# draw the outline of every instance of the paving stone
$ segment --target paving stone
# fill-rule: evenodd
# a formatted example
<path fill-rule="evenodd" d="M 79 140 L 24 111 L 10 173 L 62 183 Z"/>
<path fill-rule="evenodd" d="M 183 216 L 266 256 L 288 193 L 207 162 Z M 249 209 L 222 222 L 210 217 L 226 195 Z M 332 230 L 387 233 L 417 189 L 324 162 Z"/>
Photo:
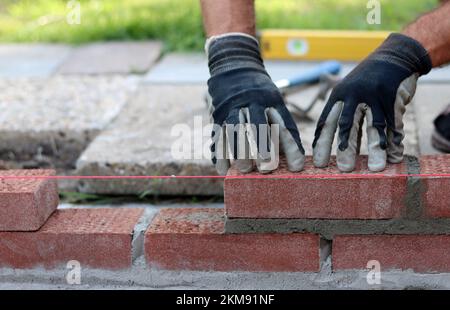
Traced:
<path fill-rule="evenodd" d="M 49 217 L 57 208 L 59 200 L 56 181 L 55 179 L 46 179 L 44 178 L 56 174 L 51 170 L 0 170 L 0 231 L 33 231 L 37 230 L 46 222 Z"/>
<path fill-rule="evenodd" d="M 450 236 L 440 235 L 412 235 L 408 236 L 396 235 L 385 235 L 373 236 L 338 236 L 333 240 L 332 259 L 333 270 L 354 269 L 367 269 L 368 262 L 374 260 L 378 261 L 382 271 L 397 269 L 406 270 L 411 269 L 416 272 L 422 272 L 426 273 L 435 272 L 450 272 L 450 257 L 448 253 L 450 250 Z"/>
<path fill-rule="evenodd" d="M 171 53 L 164 56 L 149 72 L 145 77 L 145 81 L 149 83 L 172 83 L 176 84 L 195 83 L 205 83 L 209 77 L 209 73 L 205 53 Z M 303 71 L 317 66 L 320 62 L 303 62 L 281 61 L 265 61 L 266 67 L 273 80 L 283 79 L 298 75 Z M 344 64 L 343 71 L 348 72 L 354 67 L 354 64 Z"/>
<path fill-rule="evenodd" d="M 205 84 L 209 76 L 206 58 L 203 53 L 171 53 L 164 56 L 145 76 L 144 81 L 149 83 L 174 84 L 187 84 L 185 83 Z"/>
<path fill-rule="evenodd" d="M 204 53 L 169 53 L 162 58 L 146 75 L 145 81 L 151 83 L 173 83 L 177 84 L 194 83 L 205 83 L 209 77 L 209 73 L 207 63 L 207 59 Z M 284 79 L 295 76 L 306 70 L 313 68 L 322 62 L 316 61 L 293 61 L 271 60 L 266 60 L 265 65 L 273 80 Z M 437 68 L 425 76 L 420 79 L 420 83 L 427 83 L 450 82 L 450 65 L 449 67 Z M 342 62 L 341 76 L 344 77 L 356 67 L 357 63 L 353 62 Z"/>
<path fill-rule="evenodd" d="M 407 179 L 404 175 L 407 171 L 406 163 L 388 165 L 384 171 L 379 173 L 369 172 L 367 168 L 367 156 L 361 156 L 358 160 L 354 171 L 343 178 L 336 166 L 335 157 L 331 160 L 330 164 L 326 169 L 314 168 L 311 157 L 308 157 L 303 171 L 296 173 L 288 171 L 285 161 L 280 162 L 279 168 L 271 174 L 261 178 L 250 178 L 258 173 L 256 172 L 248 174 L 249 178 L 245 178 L 234 166 L 229 171 L 225 183 L 224 193 L 226 214 L 230 218 L 272 218 L 345 219 L 388 219 L 401 217 L 404 209 L 404 202 L 407 191 Z M 383 175 L 383 178 L 373 178 L 375 174 Z M 353 179 L 350 174 L 357 174 Z M 320 174 L 321 177 L 313 177 Z M 275 202 L 279 207 L 274 206 Z"/>
<path fill-rule="evenodd" d="M 115 76 L 105 77 L 65 77 L 57 76 L 49 79 L 4 79 L 0 80 L 0 125 L 0 159 L 4 161 L 21 162 L 24 167 L 46 167 L 51 166 L 69 168 L 73 166 L 80 153 L 99 131 L 118 115 L 131 93 L 135 89 L 137 81 L 133 78 L 127 78 Z"/>
<path fill-rule="evenodd" d="M 204 135 L 210 138 L 210 130 L 203 130 L 203 125 L 209 124 L 209 118 L 203 98 L 205 86 L 181 86 L 155 85 L 142 87 L 136 95 L 129 103 L 117 119 L 94 140 L 80 157 L 77 164 L 77 169 L 81 175 L 112 175 L 116 176 L 163 175 L 217 175 L 210 160 L 208 140 L 200 141 L 191 137 Z M 223 195 L 222 181 L 217 179 L 148 180 L 126 179 L 120 180 L 83 180 L 80 188 L 83 192 L 126 194 L 146 193 L 176 195 Z M 192 147 L 187 153 L 190 157 L 199 159 L 177 159 L 172 154 L 171 149 L 175 142 L 185 142 Z M 177 124 L 194 130 L 186 136 L 172 135 L 172 128 Z M 201 154 L 195 154 L 193 150 L 200 151 L 206 149 L 204 158 Z M 194 126 L 196 116 L 201 118 L 198 126 Z"/>
<path fill-rule="evenodd" d="M 164 209 L 155 217 L 146 233 L 145 244 L 145 254 L 148 264 L 157 268 L 173 270 L 235 271 L 313 271 L 317 272 L 320 267 L 320 258 L 319 253 L 320 243 L 318 235 L 293 233 L 294 234 L 224 234 L 224 224 L 223 209 Z"/>
<path fill-rule="evenodd" d="M 57 44 L 0 44 L 0 78 L 39 77 L 48 77 L 55 72 L 57 68 L 69 55 L 72 49 L 71 47 Z"/>
<path fill-rule="evenodd" d="M 450 88 L 448 84 L 419 84 L 414 99 L 414 108 L 419 142 L 420 154 L 425 155 L 441 154 L 442 153 L 434 148 L 431 143 L 431 138 L 434 128 L 433 121 L 443 110 L 450 102 Z"/>
<path fill-rule="evenodd" d="M 144 210 L 127 208 L 99 209 L 77 209 L 57 210 L 44 226 L 36 232 L 0 232 L 0 267 L 29 268 L 42 266 L 46 268 L 65 267 L 69 261 L 76 260 L 81 264 L 81 268 L 86 267 L 114 269 L 131 268 L 132 258 L 131 253 L 133 230 Z"/>
<path fill-rule="evenodd" d="M 124 74 L 143 73 L 149 70 L 152 64 L 159 58 L 162 48 L 162 43 L 155 41 L 147 41 L 143 42 L 108 42 L 94 43 L 76 48 L 69 58 L 62 64 L 58 71 L 59 74 Z"/>

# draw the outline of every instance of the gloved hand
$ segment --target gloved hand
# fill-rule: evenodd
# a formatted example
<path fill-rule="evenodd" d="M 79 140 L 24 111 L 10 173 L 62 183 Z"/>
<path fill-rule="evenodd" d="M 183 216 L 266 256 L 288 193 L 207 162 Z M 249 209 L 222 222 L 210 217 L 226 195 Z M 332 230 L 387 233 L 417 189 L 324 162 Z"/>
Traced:
<path fill-rule="evenodd" d="M 266 71 L 261 57 L 258 42 L 254 37 L 244 34 L 233 33 L 209 38 L 205 48 L 207 52 L 211 77 L 208 81 L 208 89 L 211 101 L 210 109 L 214 124 L 211 149 L 213 163 L 220 174 L 226 174 L 230 164 L 230 158 L 236 160 L 236 165 L 241 172 L 246 173 L 252 170 L 255 162 L 259 171 L 263 173 L 269 172 L 277 168 L 279 158 L 274 158 L 277 154 L 270 143 L 278 133 L 270 130 L 267 125 L 278 124 L 279 136 L 281 147 L 286 157 L 289 170 L 294 171 L 300 171 L 304 164 L 304 152 L 297 127 L 285 105 L 282 96 Z"/>
<path fill-rule="evenodd" d="M 314 164 L 318 167 L 324 167 L 328 164 L 335 133 L 339 125 L 338 136 L 337 165 L 342 172 L 349 172 L 354 170 L 356 156 L 359 151 L 360 141 L 362 133 L 362 124 L 365 117 L 367 124 L 368 152 L 368 166 L 371 171 L 382 171 L 386 165 L 386 161 L 393 163 L 398 163 L 402 161 L 404 148 L 402 142 L 404 135 L 403 124 L 402 120 L 406 105 L 410 102 L 415 93 L 418 76 L 428 73 L 432 67 L 431 60 L 426 51 L 419 42 L 407 36 L 400 34 L 391 34 L 378 49 L 371 54 L 335 87 L 318 121 L 313 144 Z"/>

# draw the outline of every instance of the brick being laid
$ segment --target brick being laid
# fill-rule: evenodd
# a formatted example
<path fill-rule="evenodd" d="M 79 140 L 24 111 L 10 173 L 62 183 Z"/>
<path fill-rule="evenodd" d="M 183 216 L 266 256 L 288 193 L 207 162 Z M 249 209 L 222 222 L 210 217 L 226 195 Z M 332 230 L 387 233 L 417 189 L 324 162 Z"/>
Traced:
<path fill-rule="evenodd" d="M 405 198 L 407 194 L 407 164 L 403 162 L 399 164 L 388 164 L 385 170 L 379 173 L 370 172 L 367 168 L 367 156 L 359 156 L 355 171 L 351 173 L 341 173 L 337 168 L 334 156 L 328 167 L 324 169 L 313 167 L 312 158 L 308 156 L 303 172 L 293 173 L 288 171 L 286 163 L 282 160 L 278 169 L 270 174 L 257 177 L 258 172 L 254 172 L 248 175 L 241 174 L 236 168 L 231 167 L 225 180 L 224 191 L 226 214 L 229 218 L 292 218 L 315 219 L 386 219 L 397 218 L 401 216 L 405 206 Z"/>
<path fill-rule="evenodd" d="M 318 235 L 301 233 L 281 234 L 266 233 L 248 234 L 224 234 L 224 209 L 208 208 L 174 208 L 162 210 L 155 218 L 146 233 L 145 240 L 145 254 L 148 264 L 153 267 L 170 270 L 234 271 L 304 271 L 317 272 L 320 267 L 320 239 Z"/>

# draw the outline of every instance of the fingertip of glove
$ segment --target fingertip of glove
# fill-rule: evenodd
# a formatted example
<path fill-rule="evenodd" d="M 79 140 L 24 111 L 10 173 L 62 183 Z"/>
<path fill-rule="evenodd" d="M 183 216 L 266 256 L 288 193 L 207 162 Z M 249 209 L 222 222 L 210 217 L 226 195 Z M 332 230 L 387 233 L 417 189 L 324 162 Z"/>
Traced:
<path fill-rule="evenodd" d="M 215 167 L 218 174 L 222 176 L 226 176 L 228 172 L 230 166 L 228 162 L 224 163 L 219 160 L 216 164 Z"/>
<path fill-rule="evenodd" d="M 273 161 L 260 161 L 257 165 L 258 171 L 263 174 L 267 174 L 270 173 L 278 168 L 278 162 L 274 163 Z"/>
<path fill-rule="evenodd" d="M 353 163 L 343 163 L 338 161 L 337 164 L 337 168 L 338 166 L 339 171 L 344 172 L 352 172 L 355 168 L 355 164 Z"/>
<path fill-rule="evenodd" d="M 373 163 L 368 165 L 368 169 L 372 172 L 380 172 L 384 170 L 386 166 L 386 164 L 384 163 Z"/>
<path fill-rule="evenodd" d="M 238 165 L 237 167 L 240 172 L 245 174 L 251 172 L 253 169 L 253 165 L 248 165 L 244 164 L 246 165 Z"/>
<path fill-rule="evenodd" d="M 316 168 L 324 168 L 328 166 L 329 162 L 330 156 L 326 156 L 321 153 L 324 153 L 317 150 L 318 149 L 313 149 L 313 163 Z"/>
<path fill-rule="evenodd" d="M 303 155 L 293 160 L 288 161 L 288 170 L 292 172 L 299 172 L 303 170 L 305 162 L 305 156 Z"/>

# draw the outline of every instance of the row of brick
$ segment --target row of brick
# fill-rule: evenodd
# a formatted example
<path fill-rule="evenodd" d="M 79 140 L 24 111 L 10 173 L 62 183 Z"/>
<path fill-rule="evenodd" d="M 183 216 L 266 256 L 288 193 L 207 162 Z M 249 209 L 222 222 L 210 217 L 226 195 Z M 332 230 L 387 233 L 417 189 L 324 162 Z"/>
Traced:
<path fill-rule="evenodd" d="M 241 271 L 277 271 L 318 272 L 321 264 L 320 245 L 320 236 L 313 234 L 302 233 L 280 234 L 273 233 L 259 234 L 225 234 L 223 210 L 214 208 L 180 209 L 181 208 L 163 209 L 154 219 L 145 234 L 144 248 L 146 260 L 150 266 L 163 269 L 176 270 Z M 69 260 L 78 260 L 83 267 L 114 269 L 124 269 L 132 266 L 132 247 L 133 229 L 143 213 L 143 209 L 120 208 L 112 209 L 96 208 L 94 209 L 75 209 L 57 210 L 42 228 L 34 232 L 0 232 L 0 267 L 21 268 L 43 267 L 54 268 L 64 266 Z M 332 261 L 334 270 L 365 269 L 369 261 L 376 260 L 380 262 L 382 270 L 395 269 L 411 269 L 418 272 L 450 272 L 450 235 L 348 235 L 335 237 L 332 243 Z"/>
<path fill-rule="evenodd" d="M 425 218 L 450 218 L 450 176 L 436 176 L 436 174 L 450 174 L 450 156 L 425 156 L 420 159 L 420 170 L 415 167 L 407 167 L 416 163 L 408 161 L 395 165 L 388 165 L 387 169 L 381 173 L 371 173 L 367 171 L 367 157 L 360 157 L 355 173 L 347 174 L 343 178 L 333 163 L 326 169 L 314 169 L 309 158 L 303 172 L 294 174 L 290 173 L 283 162 L 280 168 L 270 176 L 259 178 L 252 178 L 252 174 L 246 178 L 233 178 L 240 175 L 236 169 L 230 169 L 229 176 L 225 181 L 224 189 L 226 213 L 229 218 L 291 218 L 314 219 L 387 219 L 408 217 L 408 212 L 420 213 Z M 0 231 L 31 231 L 39 229 L 58 206 L 58 198 L 56 180 L 47 178 L 55 173 L 51 170 L 0 170 Z M 420 172 L 420 186 L 412 186 L 408 176 L 411 171 Z M 421 210 L 412 210 L 411 205 L 416 205 Z M 299 178 L 299 176 L 311 176 L 311 178 Z M 273 202 L 282 207 L 273 207 Z M 32 177 L 42 177 L 37 179 Z"/>
<path fill-rule="evenodd" d="M 321 254 L 320 238 L 317 234 L 301 233 L 291 233 L 285 234 L 267 233 L 223 234 L 224 221 L 223 209 L 167 209 L 162 211 L 153 222 L 146 235 L 146 256 L 148 262 L 161 268 L 176 270 L 255 271 L 319 272 L 321 263 Z M 411 269 L 417 272 L 450 272 L 450 235 L 348 235 L 335 237 L 332 242 L 332 260 L 333 270 L 366 269 L 369 261 L 375 260 L 379 262 L 382 270 L 399 269 L 404 270 Z"/>
<path fill-rule="evenodd" d="M 411 216 L 408 212 L 427 218 L 450 218 L 450 159 L 450 155 L 422 156 L 419 161 L 410 158 L 399 164 L 389 164 L 383 172 L 375 173 L 367 171 L 367 156 L 360 156 L 355 171 L 349 174 L 339 173 L 334 158 L 326 169 L 314 168 L 311 157 L 307 159 L 304 171 L 297 173 L 289 172 L 285 163 L 281 162 L 278 170 L 269 175 L 262 177 L 256 173 L 243 175 L 235 168 L 230 169 L 224 185 L 224 193 L 226 213 L 229 218 L 290 218 L 313 219 L 391 219 Z"/>

